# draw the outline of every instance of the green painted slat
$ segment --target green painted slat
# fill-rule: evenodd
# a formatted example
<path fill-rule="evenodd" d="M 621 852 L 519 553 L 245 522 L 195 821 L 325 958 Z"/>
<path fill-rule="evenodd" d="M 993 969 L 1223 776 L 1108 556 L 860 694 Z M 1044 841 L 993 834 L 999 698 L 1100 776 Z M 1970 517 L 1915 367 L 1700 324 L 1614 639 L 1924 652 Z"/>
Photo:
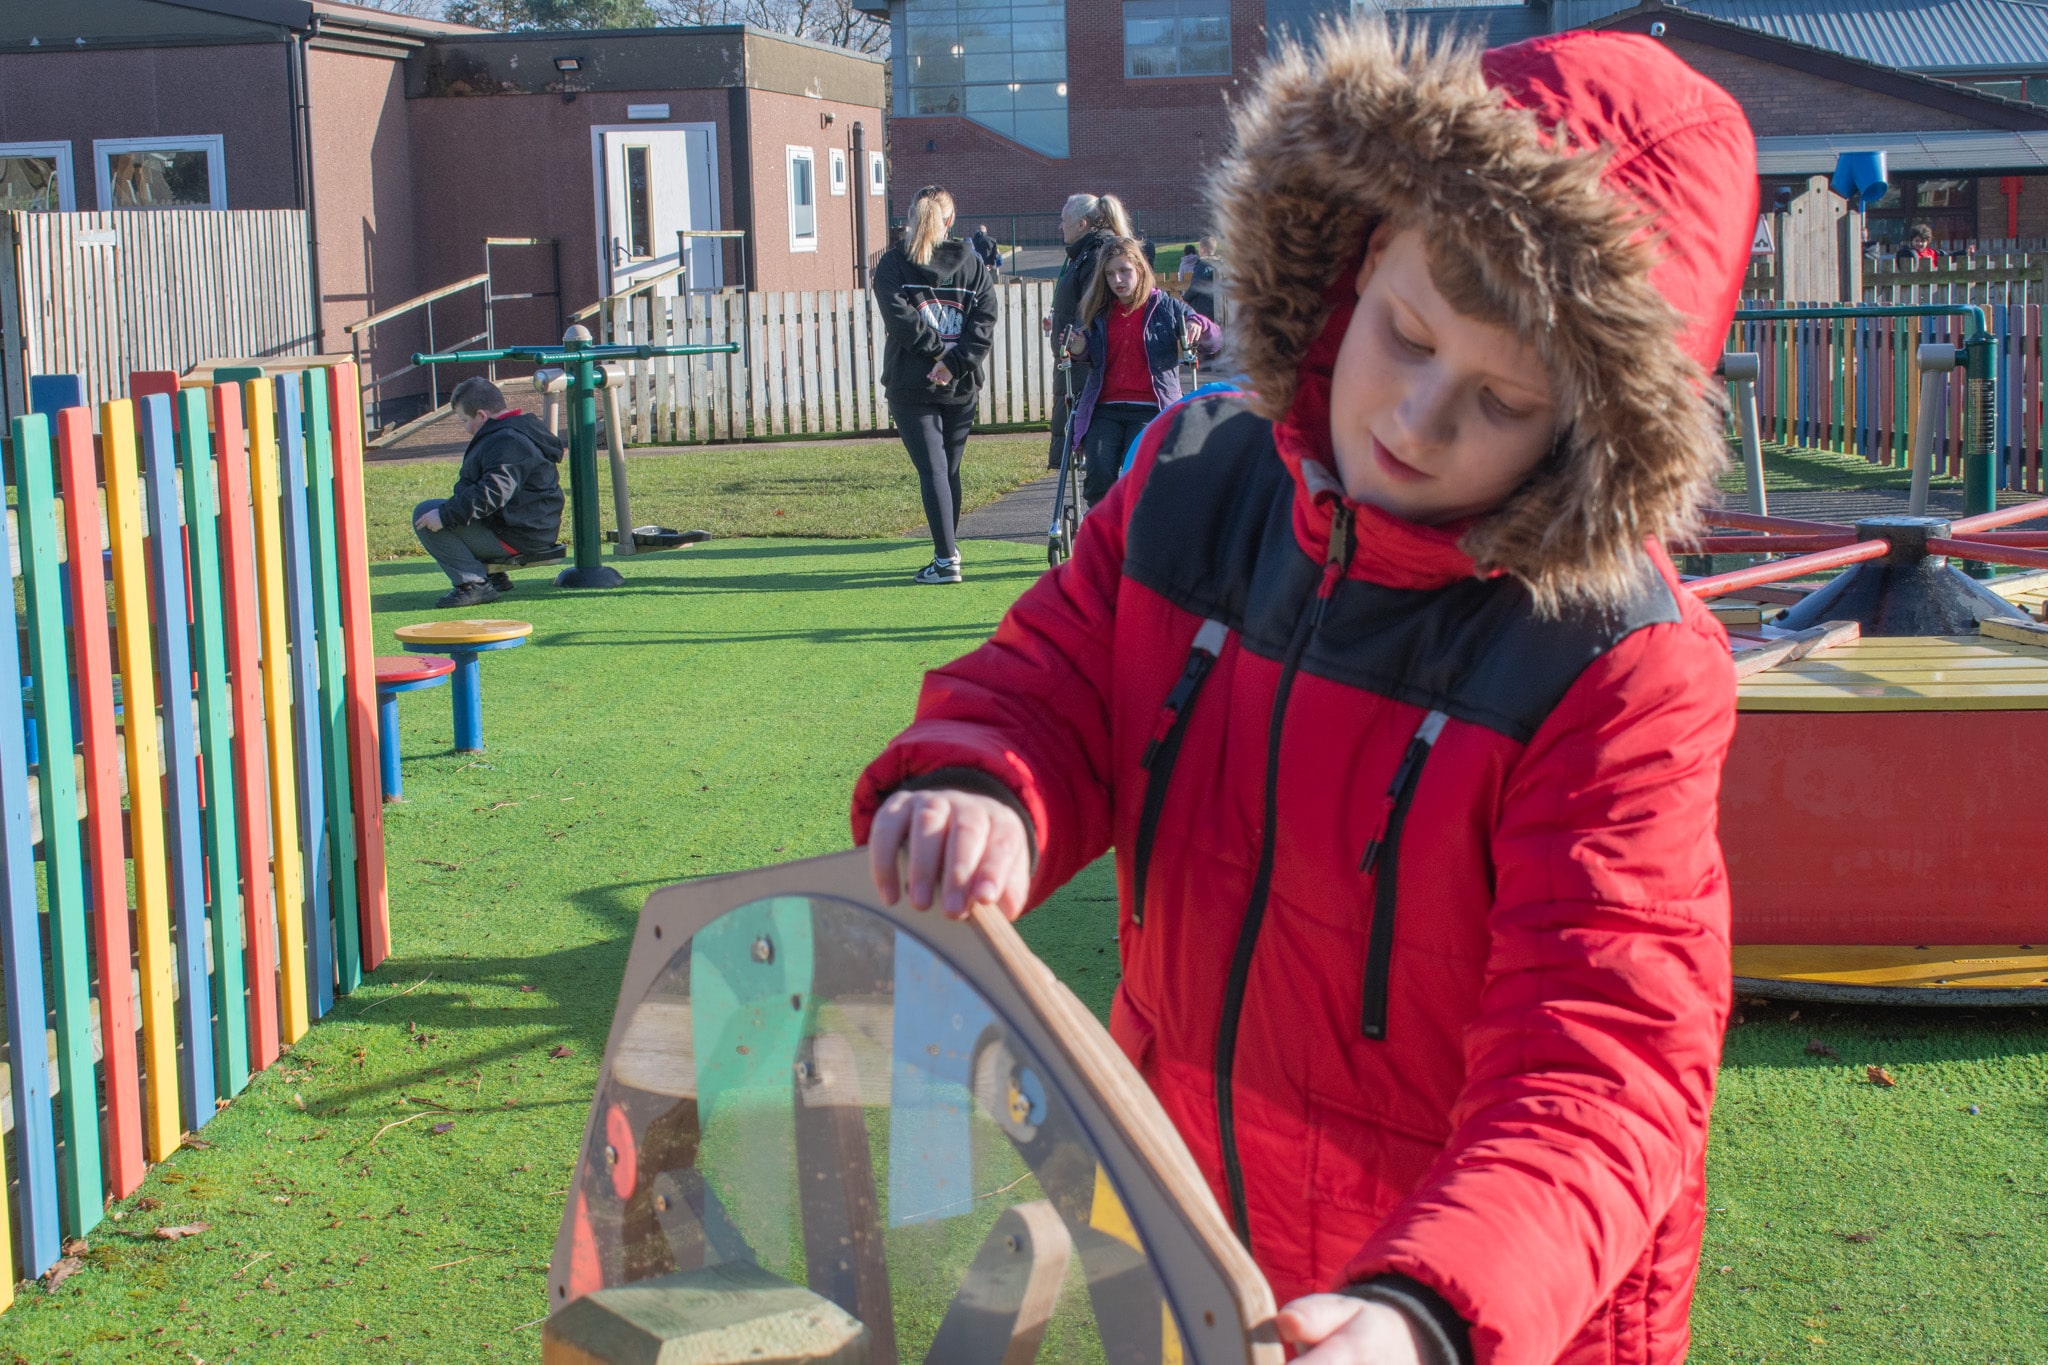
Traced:
<path fill-rule="evenodd" d="M 57 1039 L 56 1102 L 59 1140 L 59 1212 L 65 1232 L 79 1236 L 99 1222 L 103 1208 L 98 1106 L 91 1033 L 90 979 L 91 957 L 81 841 L 60 561 L 61 529 L 57 517 L 53 454 L 47 419 L 39 416 L 15 423 L 18 527 L 27 606 L 29 655 L 40 753 L 39 786 Z M 86 514 L 97 516 L 97 507 L 89 498 Z"/>
<path fill-rule="evenodd" d="M 362 977 L 354 818 L 346 720 L 346 653 L 341 621 L 342 568 L 336 536 L 333 451 L 326 369 L 305 371 L 304 384 L 315 606 L 319 627 L 320 718 L 323 725 L 331 881 L 337 990 L 345 995 L 359 985 Z"/>
<path fill-rule="evenodd" d="M 204 793 L 202 836 L 211 895 L 209 934 L 213 955 L 212 976 L 214 1080 L 218 1098 L 231 1098 L 245 1087 L 250 1075 L 246 1016 L 243 913 L 231 744 L 233 736 L 219 565 L 217 486 L 208 431 L 207 391 L 193 387 L 180 392 L 176 440 L 183 492 L 193 618 L 193 642 Z"/>

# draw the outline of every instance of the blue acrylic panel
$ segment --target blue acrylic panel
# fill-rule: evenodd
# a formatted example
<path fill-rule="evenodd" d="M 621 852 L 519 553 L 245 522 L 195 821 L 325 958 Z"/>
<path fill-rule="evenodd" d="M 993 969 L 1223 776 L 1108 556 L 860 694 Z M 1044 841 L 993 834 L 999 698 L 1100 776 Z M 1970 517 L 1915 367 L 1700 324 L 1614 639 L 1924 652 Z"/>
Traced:
<path fill-rule="evenodd" d="M 888 1222 L 893 1227 L 959 1216 L 973 1207 L 971 1119 L 974 1103 L 971 1072 L 975 1044 L 994 1016 L 977 991 L 945 963 L 908 935 L 898 934 L 894 957 Z"/>

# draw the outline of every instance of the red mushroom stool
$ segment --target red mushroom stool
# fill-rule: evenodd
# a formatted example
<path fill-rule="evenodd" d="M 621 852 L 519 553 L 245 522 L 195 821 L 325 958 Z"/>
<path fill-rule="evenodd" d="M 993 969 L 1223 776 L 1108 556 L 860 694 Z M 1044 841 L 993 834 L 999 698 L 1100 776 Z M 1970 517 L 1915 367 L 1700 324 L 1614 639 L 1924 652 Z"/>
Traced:
<path fill-rule="evenodd" d="M 376 679 L 379 704 L 379 748 L 383 800 L 388 803 L 403 800 L 400 762 L 397 699 L 400 693 L 446 685 L 455 670 L 453 659 L 418 655 L 381 656 L 376 659 Z"/>

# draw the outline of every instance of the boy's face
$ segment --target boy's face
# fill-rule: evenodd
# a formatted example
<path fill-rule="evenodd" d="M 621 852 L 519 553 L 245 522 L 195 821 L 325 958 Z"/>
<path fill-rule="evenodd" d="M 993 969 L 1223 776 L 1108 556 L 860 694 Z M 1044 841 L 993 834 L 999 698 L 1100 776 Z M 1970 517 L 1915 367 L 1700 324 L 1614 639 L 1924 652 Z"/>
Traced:
<path fill-rule="evenodd" d="M 1376 231 L 1357 279 L 1359 299 L 1336 359 L 1331 400 L 1332 446 L 1339 476 L 1348 496 L 1418 523 L 1437 524 L 1490 511 L 1503 503 L 1552 448 L 1558 432 L 1549 371 L 1536 349 L 1504 327 L 1459 314 L 1436 289 L 1419 231 Z"/>

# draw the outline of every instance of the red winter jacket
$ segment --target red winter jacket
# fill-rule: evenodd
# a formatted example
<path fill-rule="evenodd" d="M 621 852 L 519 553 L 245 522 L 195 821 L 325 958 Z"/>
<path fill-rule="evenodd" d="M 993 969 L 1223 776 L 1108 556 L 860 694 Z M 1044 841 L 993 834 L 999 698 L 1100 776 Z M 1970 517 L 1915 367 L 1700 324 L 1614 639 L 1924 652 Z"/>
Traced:
<path fill-rule="evenodd" d="M 1037 846 L 1034 904 L 1107 848 L 1116 849 L 1123 969 L 1110 1029 L 1162 1101 L 1281 1300 L 1393 1274 L 1421 1282 L 1458 1313 L 1481 1365 L 1673 1365 L 1682 1360 L 1704 1213 L 1703 1154 L 1730 983 L 1727 886 L 1715 834 L 1719 772 L 1735 719 L 1727 638 L 1650 544 L 1636 588 L 1599 606 L 1540 613 L 1522 577 L 1478 572 L 1454 531 L 1417 525 L 1345 499 L 1328 462 L 1327 380 L 1351 307 L 1342 296 L 1318 317 L 1278 423 L 1240 396 L 1191 399 L 1148 430 L 1133 470 L 1083 523 L 1075 556 L 1021 597 L 986 646 L 927 677 L 915 721 L 863 774 L 854 802 L 857 840 L 888 792 L 946 769 L 999 783 L 1028 815 Z M 1711 311 L 1733 305 L 1716 272 L 1741 260 L 1716 238 L 1688 339 L 1714 345 Z M 1651 56 L 1649 90 L 1698 95 Z M 1570 66 L 1550 39 L 1537 66 Z M 1699 404 L 1697 389 L 1664 393 L 1662 403 Z"/>

